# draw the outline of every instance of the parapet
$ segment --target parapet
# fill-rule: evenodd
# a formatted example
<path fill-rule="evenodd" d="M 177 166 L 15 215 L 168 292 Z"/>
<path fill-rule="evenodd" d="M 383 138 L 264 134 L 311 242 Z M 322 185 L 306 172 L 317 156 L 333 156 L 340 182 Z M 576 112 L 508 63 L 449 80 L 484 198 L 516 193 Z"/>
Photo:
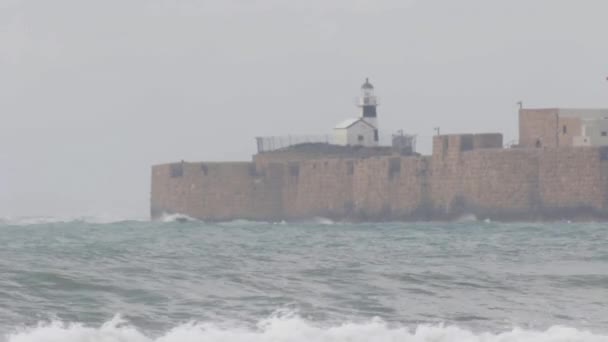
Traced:
<path fill-rule="evenodd" d="M 433 156 L 444 156 L 456 154 L 463 152 L 482 149 L 503 149 L 503 136 L 499 133 L 483 133 L 479 134 L 462 134 L 440 135 L 433 137 Z"/>
<path fill-rule="evenodd" d="M 483 133 L 479 134 L 473 134 L 474 144 L 474 149 L 499 149 L 503 148 L 503 135 L 499 133 Z"/>
<path fill-rule="evenodd" d="M 410 149 L 388 146 L 377 146 L 373 147 L 359 146 L 346 146 L 323 143 L 305 143 L 274 151 L 258 153 L 252 157 L 258 168 L 262 168 L 271 163 L 282 163 L 318 159 L 361 159 L 374 157 L 391 156 L 411 156 L 417 154 Z"/>

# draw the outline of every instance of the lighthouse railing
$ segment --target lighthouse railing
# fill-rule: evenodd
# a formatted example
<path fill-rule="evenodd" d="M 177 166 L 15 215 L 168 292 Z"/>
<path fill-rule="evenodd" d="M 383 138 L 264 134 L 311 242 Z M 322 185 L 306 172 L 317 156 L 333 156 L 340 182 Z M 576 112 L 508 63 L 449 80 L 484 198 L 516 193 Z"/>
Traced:
<path fill-rule="evenodd" d="M 257 151 L 258 153 L 278 151 L 296 148 L 303 150 L 309 149 L 322 150 L 323 146 L 332 145 L 342 145 L 335 140 L 334 135 L 289 135 L 285 136 L 256 137 Z M 405 134 L 401 132 L 390 134 L 380 134 L 377 146 L 385 148 L 389 147 L 401 151 L 408 150 L 412 152 L 416 152 L 416 148 L 417 136 Z"/>
<path fill-rule="evenodd" d="M 363 97 L 364 96 L 357 97 L 353 99 L 354 104 L 359 107 L 364 106 L 376 106 L 380 105 L 380 102 L 379 97 L 374 95 L 375 96 Z"/>
<path fill-rule="evenodd" d="M 289 135 L 287 136 L 256 137 L 256 140 L 258 153 L 276 151 L 282 150 L 300 145 L 322 144 L 326 144 L 328 145 L 333 144 L 333 136 L 329 135 Z"/>

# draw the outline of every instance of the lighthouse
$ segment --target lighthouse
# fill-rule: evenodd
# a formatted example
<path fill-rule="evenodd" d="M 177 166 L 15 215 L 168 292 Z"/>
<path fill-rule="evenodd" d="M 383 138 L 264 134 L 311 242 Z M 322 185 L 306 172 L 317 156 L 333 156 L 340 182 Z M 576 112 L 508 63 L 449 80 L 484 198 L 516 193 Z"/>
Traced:
<path fill-rule="evenodd" d="M 374 86 L 370 83 L 368 78 L 366 78 L 365 83 L 361 87 L 361 94 L 357 101 L 357 105 L 360 109 L 360 117 L 370 124 L 375 128 L 377 133 L 378 128 L 377 109 L 378 103 L 377 98 L 374 93 Z"/>
<path fill-rule="evenodd" d="M 360 109 L 360 115 L 356 118 L 346 120 L 334 127 L 334 143 L 338 145 L 353 146 L 360 146 L 371 147 L 379 145 L 379 138 L 377 116 L 377 109 L 378 102 L 374 92 L 374 88 L 367 78 L 361 88 L 361 94 L 356 101 L 357 105 Z"/>

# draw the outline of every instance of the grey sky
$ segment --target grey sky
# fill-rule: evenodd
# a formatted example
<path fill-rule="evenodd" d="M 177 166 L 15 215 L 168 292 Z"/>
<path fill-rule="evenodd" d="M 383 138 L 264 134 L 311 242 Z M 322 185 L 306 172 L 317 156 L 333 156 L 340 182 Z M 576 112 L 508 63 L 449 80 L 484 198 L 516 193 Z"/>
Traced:
<path fill-rule="evenodd" d="M 369 75 L 382 101 L 378 116 L 383 130 L 404 128 L 408 132 L 430 137 L 434 126 L 441 126 L 442 132 L 503 131 L 506 140 L 517 139 L 516 101 L 521 100 L 529 106 L 608 107 L 608 43 L 608 0 L 511 0 L 507 1 L 467 0 L 452 1 L 364 0 L 253 1 L 247 0 L 52 0 L 0 0 L 0 217 L 26 215 L 147 217 L 149 200 L 149 165 L 180 160 L 247 160 L 254 152 L 256 135 L 326 133 L 340 120 L 356 115 L 353 101 L 364 78 Z"/>

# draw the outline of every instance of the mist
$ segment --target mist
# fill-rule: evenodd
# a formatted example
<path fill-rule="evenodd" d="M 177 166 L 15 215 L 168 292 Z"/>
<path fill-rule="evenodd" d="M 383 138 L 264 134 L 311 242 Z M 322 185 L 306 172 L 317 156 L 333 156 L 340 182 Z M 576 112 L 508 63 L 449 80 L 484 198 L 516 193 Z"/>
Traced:
<path fill-rule="evenodd" d="M 277 1 L 163 1 L 157 0 L 107 1 L 57 0 L 51 1 L 3 0 L 0 7 L 0 216 L 102 216 L 126 218 L 147 218 L 149 209 L 150 165 L 181 160 L 198 161 L 249 160 L 255 152 L 254 136 L 329 133 L 335 124 L 357 113 L 353 101 L 364 78 L 369 77 L 380 97 L 379 122 L 385 132 L 401 129 L 418 136 L 422 150 L 437 126 L 442 133 L 503 132 L 507 141 L 517 140 L 517 101 L 528 107 L 608 107 L 608 46 L 606 42 L 608 3 L 604 1 L 520 0 L 493 2 L 479 0 L 445 1 L 342 0 L 330 1 L 311 0 L 304 3 Z"/>

